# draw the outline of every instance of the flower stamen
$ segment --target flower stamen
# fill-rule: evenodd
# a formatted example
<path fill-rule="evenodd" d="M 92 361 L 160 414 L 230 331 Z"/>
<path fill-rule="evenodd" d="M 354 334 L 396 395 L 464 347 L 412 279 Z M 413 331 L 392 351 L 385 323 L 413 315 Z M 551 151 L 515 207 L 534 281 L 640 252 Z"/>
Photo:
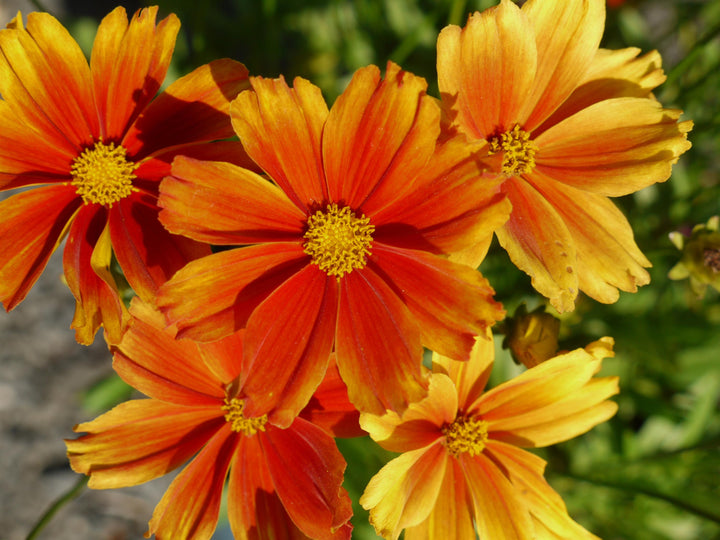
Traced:
<path fill-rule="evenodd" d="M 303 237 L 307 240 L 304 246 L 304 252 L 312 258 L 312 264 L 318 265 L 321 270 L 332 276 L 337 276 L 338 280 L 351 271 L 365 267 L 373 240 L 372 235 L 375 229 L 366 216 L 357 217 L 349 207 L 339 207 L 334 203 L 327 206 L 326 210 L 317 212 L 308 218 L 307 224 L 308 228 Z"/>
<path fill-rule="evenodd" d="M 705 248 L 703 252 L 703 260 L 704 266 L 710 269 L 714 273 L 720 272 L 720 248 Z"/>
<path fill-rule="evenodd" d="M 530 134 L 521 129 L 519 125 L 515 125 L 515 127 L 511 130 L 489 139 L 489 156 L 498 152 L 504 152 L 502 164 L 502 173 L 508 176 L 516 176 L 531 172 L 535 166 L 535 161 L 534 157 L 537 151 L 537 147 L 534 142 L 530 139 Z"/>
<path fill-rule="evenodd" d="M 452 456 L 457 458 L 461 454 L 466 453 L 473 457 L 481 454 L 485 447 L 488 437 L 488 423 L 480 419 L 462 416 L 458 416 L 453 423 L 445 425 L 442 429 L 442 432 L 445 436 L 444 445 Z"/>
<path fill-rule="evenodd" d="M 136 177 L 134 172 L 138 165 L 126 159 L 126 149 L 122 146 L 117 146 L 113 143 L 105 144 L 100 140 L 95 143 L 93 147 L 87 148 L 73 161 L 71 169 L 72 180 L 71 185 L 76 186 L 76 193 L 81 196 L 85 204 L 92 203 L 107 205 L 111 207 L 114 203 L 128 196 L 137 189 L 133 187 L 132 182 Z"/>
<path fill-rule="evenodd" d="M 235 432 L 240 432 L 246 436 L 250 436 L 254 435 L 259 431 L 264 432 L 267 421 L 267 414 L 260 417 L 248 418 L 243 415 L 244 401 L 238 398 L 233 398 L 229 400 L 226 397 L 222 410 L 227 412 L 224 417 L 227 422 L 231 424 L 231 430 Z"/>

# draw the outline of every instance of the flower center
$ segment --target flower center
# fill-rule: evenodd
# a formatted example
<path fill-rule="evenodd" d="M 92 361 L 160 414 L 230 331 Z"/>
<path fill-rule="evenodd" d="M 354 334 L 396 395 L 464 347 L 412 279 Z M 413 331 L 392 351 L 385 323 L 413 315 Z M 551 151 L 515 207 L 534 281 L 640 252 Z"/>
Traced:
<path fill-rule="evenodd" d="M 318 211 L 307 219 L 308 229 L 304 236 L 307 241 L 304 246 L 304 252 L 312 258 L 312 264 L 317 264 L 319 268 L 331 276 L 335 276 L 339 279 L 353 270 L 365 267 L 372 243 L 372 234 L 375 228 L 365 216 L 357 217 L 349 207 L 339 208 L 335 203 L 328 205 L 325 211 Z"/>
<path fill-rule="evenodd" d="M 443 443 L 453 457 L 458 457 L 460 454 L 467 453 L 474 457 L 482 452 L 488 439 L 488 434 L 487 429 L 488 423 L 482 420 L 470 417 L 458 416 L 452 424 L 445 425 L 442 429 L 445 439 Z"/>
<path fill-rule="evenodd" d="M 515 176 L 531 172 L 535 165 L 535 161 L 534 157 L 537 151 L 537 147 L 534 142 L 530 139 L 530 134 L 521 129 L 518 124 L 513 129 L 494 137 L 489 140 L 489 154 L 491 155 L 501 151 L 504 152 L 502 164 L 502 172 L 508 176 Z"/>
<path fill-rule="evenodd" d="M 712 270 L 713 273 L 717 273 L 720 272 L 720 249 L 716 248 L 705 248 L 703 254 L 703 261 L 705 266 Z"/>
<path fill-rule="evenodd" d="M 237 398 L 233 398 L 229 400 L 226 397 L 222 410 L 226 411 L 225 420 L 231 424 L 232 431 L 242 433 L 246 436 L 251 436 L 255 434 L 259 431 L 265 431 L 265 425 L 267 421 L 267 415 L 253 418 L 246 418 L 243 413 L 244 405 L 244 401 Z"/>
<path fill-rule="evenodd" d="M 81 196 L 85 204 L 89 203 L 106 204 L 110 206 L 114 203 L 130 195 L 135 189 L 131 183 L 136 177 L 134 172 L 138 165 L 127 160 L 125 148 L 111 143 L 107 145 L 100 140 L 93 147 L 85 149 L 73 162 L 71 169 L 72 180 L 71 184 L 76 187 L 76 193 Z"/>

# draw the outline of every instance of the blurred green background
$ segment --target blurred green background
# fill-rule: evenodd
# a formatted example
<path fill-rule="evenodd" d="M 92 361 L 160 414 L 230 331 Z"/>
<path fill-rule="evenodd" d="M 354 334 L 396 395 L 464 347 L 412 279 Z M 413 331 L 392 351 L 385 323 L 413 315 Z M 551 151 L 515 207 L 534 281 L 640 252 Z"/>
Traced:
<path fill-rule="evenodd" d="M 549 462 L 547 477 L 564 498 L 573 517 L 603 539 L 660 540 L 720 539 L 720 305 L 718 293 L 710 288 L 702 299 L 691 291 L 686 281 L 670 281 L 666 275 L 681 255 L 668 239 L 670 231 L 687 232 L 720 211 L 720 1 L 653 0 L 627 2 L 609 9 L 603 46 L 611 48 L 634 46 L 661 51 L 668 80 L 655 93 L 664 106 L 681 108 L 696 125 L 690 136 L 693 146 L 675 167 L 672 179 L 616 201 L 631 221 L 638 244 L 652 262 L 652 282 L 635 294 L 623 294 L 616 305 L 602 305 L 582 297 L 575 312 L 563 317 L 560 348 L 576 348 L 607 334 L 615 338 L 617 357 L 605 361 L 604 374 L 619 374 L 621 382 L 618 416 L 584 436 L 540 452 Z M 162 14 L 176 12 L 183 23 L 168 81 L 211 59 L 230 56 L 246 64 L 252 75 L 304 77 L 321 87 L 330 105 L 343 89 L 355 69 L 372 63 L 383 67 L 389 58 L 428 80 L 430 94 L 436 95 L 435 42 L 439 30 L 447 24 L 463 24 L 469 13 L 497 3 L 491 0 L 160 0 Z M 524 301 L 531 309 L 544 303 L 530 286 L 528 277 L 514 268 L 503 251 L 495 244 L 481 268 L 510 314 Z M 367 481 L 390 456 L 366 439 L 339 442 L 349 462 L 345 485 L 356 502 Z M 93 2 L 67 2 L 62 20 L 89 53 L 99 17 L 119 3 Z M 498 349 L 494 384 L 519 371 L 506 352 Z M 376 538 L 362 510 L 357 507 L 354 539 Z M 97 388 L 89 396 L 95 410 L 113 399 Z M 121 2 L 131 12 L 143 3 Z"/>

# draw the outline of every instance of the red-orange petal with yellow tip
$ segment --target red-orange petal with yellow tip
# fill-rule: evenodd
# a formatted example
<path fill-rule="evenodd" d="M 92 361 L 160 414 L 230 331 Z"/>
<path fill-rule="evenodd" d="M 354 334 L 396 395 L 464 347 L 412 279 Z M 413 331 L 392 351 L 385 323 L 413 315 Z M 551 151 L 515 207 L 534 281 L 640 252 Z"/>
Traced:
<path fill-rule="evenodd" d="M 346 491 L 341 487 L 346 464 L 333 439 L 322 429 L 301 418 L 297 418 L 288 429 L 278 429 L 271 425 L 261 437 L 260 442 L 275 489 L 287 512 L 298 527 L 310 537 L 322 540 L 339 540 L 343 538 L 349 540 L 351 530 L 346 526 L 352 515 L 351 502 Z"/>
<path fill-rule="evenodd" d="M 276 79 L 251 78 L 253 92 L 242 92 L 231 104 L 230 111 L 233 127 L 249 155 L 287 195 L 299 209 L 304 211 L 327 201 L 327 190 L 322 166 L 321 145 L 321 134 L 328 112 L 327 106 L 318 88 L 304 79 L 296 78 L 290 89 L 282 76 Z"/>
<path fill-rule="evenodd" d="M 76 439 L 65 441 L 71 466 L 75 472 L 90 475 L 89 487 L 99 489 L 105 489 L 137 485 L 161 476 L 181 465 L 191 457 L 225 424 L 219 402 L 214 407 L 190 407 L 165 403 L 151 398 L 124 402 L 92 421 L 75 426 L 75 431 L 89 433 Z"/>
<path fill-rule="evenodd" d="M 135 293 L 147 301 L 153 301 L 159 288 L 189 261 L 211 254 L 210 246 L 187 238 L 169 233 L 158 220 L 158 209 L 153 198 L 146 194 L 136 193 L 115 203 L 108 211 L 108 222 L 113 250 L 125 277 Z"/>
<path fill-rule="evenodd" d="M 246 366 L 240 382 L 247 398 L 244 413 L 254 417 L 267 414 L 274 425 L 287 428 L 306 405 L 325 375 L 334 341 L 338 299 L 337 284 L 334 277 L 329 277 L 315 266 L 307 265 L 272 292 L 253 312 L 248 321 L 245 337 L 243 365 Z"/>
<path fill-rule="evenodd" d="M 3 217 L 0 221 L 0 298 L 6 310 L 11 310 L 23 300 L 28 292 L 44 269 L 51 255 L 58 246 L 69 223 L 78 208 L 82 204 L 72 188 L 65 186 L 47 186 L 19 193 L 5 200 L 0 203 L 0 213 Z"/>
<path fill-rule="evenodd" d="M 122 143 L 134 161 L 138 161 L 161 149 L 201 141 L 210 141 L 229 138 L 234 135 L 229 116 L 229 105 L 239 92 L 249 88 L 248 72 L 244 65 L 231 59 L 220 59 L 201 66 L 174 82 L 151 102 L 124 136 Z"/>
<path fill-rule="evenodd" d="M 125 9 L 121 7 L 116 8 L 101 21 L 94 41 L 90 64 L 97 112 L 101 126 L 100 135 L 107 141 L 120 141 L 132 123 L 155 96 L 165 77 L 175 45 L 175 41 L 180 25 L 179 20 L 173 13 L 156 25 L 157 5 L 139 11 L 128 21 Z M 136 53 L 144 50 L 144 54 Z"/>
<path fill-rule="evenodd" d="M 160 288 L 157 297 L 157 304 L 170 323 L 178 325 L 178 337 L 186 337 L 201 341 L 214 341 L 245 327 L 251 314 L 260 303 L 281 284 L 307 264 L 308 260 L 299 243 L 272 243 L 219 252 L 189 263 Z"/>
<path fill-rule="evenodd" d="M 550 2 L 530 0 L 522 8 L 522 12 L 526 15 L 535 37 L 537 54 L 537 72 L 529 93 L 525 99 L 524 108 L 519 118 L 519 123 L 524 130 L 530 132 L 544 122 L 571 94 L 584 78 L 597 51 L 603 34 L 605 18 L 605 0 L 567 0 L 563 2 Z M 502 0 L 510 4 L 509 0 Z"/>
<path fill-rule="evenodd" d="M 164 316 L 151 305 L 142 301 L 137 297 L 131 302 L 130 313 L 133 317 L 133 323 L 124 334 L 120 343 L 113 347 L 114 355 L 113 367 L 125 382 L 152 398 L 181 405 L 199 406 L 216 404 L 225 397 L 225 384 L 231 380 L 222 381 L 215 378 L 204 366 L 198 344 L 189 341 L 175 340 L 173 328 L 168 328 Z"/>
<path fill-rule="evenodd" d="M 456 26 L 447 26 L 439 35 L 437 44 L 438 56 L 437 65 L 439 86 L 444 106 L 451 122 L 473 138 L 488 139 L 494 134 L 512 129 L 515 124 L 525 119 L 520 116 L 535 79 L 537 56 L 532 27 L 525 13 L 509 0 L 503 0 L 499 5 L 471 16 L 463 30 Z"/>
<path fill-rule="evenodd" d="M 512 213 L 505 225 L 496 231 L 499 242 L 508 253 L 513 263 L 530 276 L 533 287 L 550 300 L 551 304 L 560 312 L 571 311 L 578 293 L 578 278 L 575 265 L 577 258 L 574 241 L 566 225 L 557 211 L 532 185 L 520 178 L 509 178 L 502 187 L 512 205 Z"/>
<path fill-rule="evenodd" d="M 168 230 L 205 242 L 220 245 L 235 245 L 277 241 L 301 241 L 307 216 L 290 201 L 280 188 L 253 172 L 228 163 L 200 161 L 180 156 L 173 161 L 172 174 L 161 183 L 159 205 L 163 209 L 159 219 Z"/>
<path fill-rule="evenodd" d="M 323 163 L 328 184 L 330 201 L 339 201 L 369 216 L 411 190 L 417 175 L 421 172 L 432 155 L 439 132 L 440 109 L 437 103 L 425 94 L 427 85 L 425 80 L 401 69 L 398 65 L 388 62 L 384 79 L 380 79 L 377 66 L 368 66 L 357 71 L 346 89 L 332 107 L 323 132 Z"/>
<path fill-rule="evenodd" d="M 362 412 L 384 413 L 386 409 L 402 411 L 412 402 L 425 397 L 428 383 L 422 367 L 421 331 L 417 322 L 396 292 L 368 266 L 360 271 L 353 271 L 341 278 L 335 348 L 339 370 L 348 387 L 350 399 Z"/>
<path fill-rule="evenodd" d="M 225 481 L 231 461 L 236 451 L 238 435 L 232 432 L 227 423 L 176 477 L 155 509 L 145 537 L 149 538 L 154 533 L 156 540 L 172 540 L 181 538 L 185 540 L 210 540 L 216 528 Z"/>
<path fill-rule="evenodd" d="M 307 536 L 292 521 L 276 492 L 259 442 L 260 436 L 240 437 L 230 468 L 228 486 L 228 514 L 231 530 L 235 538 L 246 540 L 264 540 L 269 537 L 280 540 L 306 540 Z"/>
<path fill-rule="evenodd" d="M 98 119 L 93 107 L 91 76 L 84 54 L 67 30 L 53 17 L 46 13 L 31 13 L 28 17 L 28 24 L 25 30 L 21 26 L 0 30 L 0 94 L 10 103 L 23 124 L 31 126 L 41 134 L 47 145 L 59 149 L 62 153 L 79 151 L 82 146 L 90 143 L 99 131 Z"/>
<path fill-rule="evenodd" d="M 76 332 L 76 340 L 82 344 L 91 344 L 100 325 L 104 327 L 106 341 L 111 344 L 117 343 L 125 330 L 130 317 L 119 295 L 116 283 L 110 271 L 112 249 L 109 231 L 107 225 L 107 211 L 103 206 L 94 205 L 83 205 L 71 224 L 63 255 L 63 263 L 65 279 L 76 301 L 76 308 L 71 326 Z"/>
<path fill-rule="evenodd" d="M 504 311 L 501 305 L 493 299 L 494 291 L 484 277 L 476 270 L 425 252 L 400 249 L 375 243 L 370 266 L 390 285 L 396 290 L 422 329 L 423 345 L 443 355 L 459 360 L 467 360 L 477 335 L 504 317 Z"/>

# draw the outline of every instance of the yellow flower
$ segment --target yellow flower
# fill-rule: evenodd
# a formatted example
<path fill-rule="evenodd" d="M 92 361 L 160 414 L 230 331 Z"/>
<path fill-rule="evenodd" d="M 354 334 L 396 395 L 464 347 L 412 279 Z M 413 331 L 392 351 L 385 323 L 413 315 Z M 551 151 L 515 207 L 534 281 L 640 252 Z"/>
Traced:
<path fill-rule="evenodd" d="M 601 366 L 601 359 L 612 355 L 612 338 L 603 338 L 587 347 L 558 356 L 487 392 L 483 392 L 493 363 L 493 339 L 478 339 L 469 362 L 462 363 L 435 356 L 428 397 L 410 406 L 401 417 L 391 411 L 382 416 L 361 413 L 361 425 L 383 448 L 403 454 L 387 464 L 370 482 L 360 500 L 377 532 L 385 538 L 397 539 L 404 528 L 406 540 L 444 538 L 475 538 L 474 526 L 481 539 L 596 538 L 569 517 L 563 501 L 544 479 L 545 460 L 517 447 L 541 447 L 564 441 L 583 433 L 612 416 L 618 407 L 606 398 L 618 392 L 617 377 L 593 378 Z"/>
<path fill-rule="evenodd" d="M 668 278 L 675 280 L 689 278 L 691 287 L 694 293 L 702 298 L 708 285 L 720 292 L 720 216 L 714 216 L 705 224 L 695 225 L 688 240 L 679 232 L 670 233 L 670 239 L 677 248 L 682 251 L 682 259 L 669 271 Z"/>
<path fill-rule="evenodd" d="M 632 291 L 649 282 L 649 262 L 636 245 L 628 221 L 608 198 L 628 194 L 670 177 L 672 164 L 691 146 L 686 137 L 693 123 L 677 121 L 682 111 L 663 109 L 650 92 L 665 80 L 657 51 L 638 57 L 639 49 L 608 50 L 598 49 L 604 26 L 604 0 L 529 0 L 520 8 L 509 0 L 502 0 L 498 6 L 471 16 L 465 27 L 447 26 L 438 37 L 438 81 L 449 130 L 464 133 L 473 141 L 485 142 L 487 151 L 496 161 L 494 170 L 506 178 L 500 189 L 514 205 L 510 219 L 495 233 L 515 265 L 531 276 L 533 286 L 560 311 L 573 310 L 579 289 L 600 302 L 615 303 L 621 290 Z"/>
<path fill-rule="evenodd" d="M 560 328 L 560 320 L 544 310 L 544 305 L 528 313 L 525 304 L 521 304 L 517 309 L 513 317 L 506 318 L 504 322 L 506 336 L 503 342 L 503 348 L 509 348 L 515 361 L 523 364 L 528 368 L 532 367 L 541 363 L 556 355 L 558 350 L 558 336 Z"/>

